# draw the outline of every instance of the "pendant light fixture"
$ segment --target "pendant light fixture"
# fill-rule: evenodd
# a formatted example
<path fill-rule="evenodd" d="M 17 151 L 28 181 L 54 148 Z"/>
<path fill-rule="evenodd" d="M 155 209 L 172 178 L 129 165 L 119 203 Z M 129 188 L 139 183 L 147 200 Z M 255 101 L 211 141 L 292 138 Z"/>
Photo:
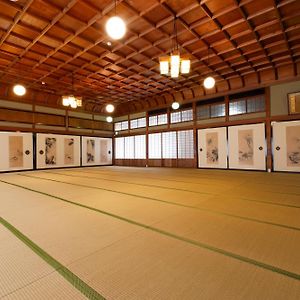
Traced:
<path fill-rule="evenodd" d="M 125 23 L 122 18 L 118 17 L 116 12 L 117 0 L 115 0 L 115 16 L 112 17 L 107 20 L 105 27 L 107 33 L 112 39 L 117 40 L 123 38 L 126 32 L 126 27 Z"/>
<path fill-rule="evenodd" d="M 174 37 L 172 51 L 170 56 L 164 56 L 159 58 L 160 68 L 160 74 L 163 75 L 169 75 L 169 73 L 172 78 L 177 78 L 181 72 L 182 75 L 183 74 L 188 74 L 190 71 L 190 60 L 186 57 L 181 57 L 180 55 L 178 41 L 177 35 L 176 18 L 174 18 Z"/>
<path fill-rule="evenodd" d="M 179 103 L 175 101 L 175 102 L 172 103 L 172 109 L 177 110 L 180 106 L 180 104 Z"/>
<path fill-rule="evenodd" d="M 74 73 L 72 73 L 72 94 L 70 95 L 66 95 L 62 96 L 62 102 L 63 106 L 70 106 L 70 107 L 75 109 L 82 106 L 82 97 L 75 97 L 74 94 Z"/>
<path fill-rule="evenodd" d="M 110 104 L 107 104 L 105 108 L 108 113 L 112 113 L 113 112 L 115 108 L 114 105 Z"/>
<path fill-rule="evenodd" d="M 16 84 L 15 86 L 14 84 L 13 91 L 17 96 L 24 96 L 26 93 L 26 89 L 23 85 L 19 84 Z"/>
<path fill-rule="evenodd" d="M 203 83 L 205 88 L 208 89 L 210 89 L 214 87 L 215 85 L 215 79 L 211 76 L 207 76 L 209 77 L 206 77 Z M 207 65 L 209 66 L 209 47 L 208 50 L 208 61 Z"/>
<path fill-rule="evenodd" d="M 113 118 L 111 116 L 107 116 L 109 117 L 106 117 L 106 121 L 109 123 L 112 123 L 113 122 Z"/>

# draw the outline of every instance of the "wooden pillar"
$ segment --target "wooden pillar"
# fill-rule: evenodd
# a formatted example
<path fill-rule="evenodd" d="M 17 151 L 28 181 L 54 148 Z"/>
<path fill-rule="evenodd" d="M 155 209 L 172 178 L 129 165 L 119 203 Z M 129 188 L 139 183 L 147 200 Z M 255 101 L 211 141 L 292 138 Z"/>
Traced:
<path fill-rule="evenodd" d="M 149 114 L 147 110 L 146 115 L 146 166 L 148 166 L 149 157 L 148 153 L 150 152 L 148 150 L 149 146 L 149 141 L 148 137 L 149 133 Z"/>
<path fill-rule="evenodd" d="M 194 167 L 198 168 L 197 163 L 197 153 L 198 155 L 197 146 L 197 107 L 196 102 L 194 102 L 192 103 L 193 113 L 193 129 L 194 147 Z"/>
<path fill-rule="evenodd" d="M 273 166 L 272 163 L 272 144 L 271 135 L 272 131 L 271 122 L 271 106 L 270 91 L 270 87 L 266 87 L 268 88 L 265 88 L 265 100 L 266 120 L 265 124 L 266 128 L 266 134 L 267 154 L 267 167 L 268 171 L 270 169 L 271 171 Z"/>
<path fill-rule="evenodd" d="M 228 123 L 229 121 L 229 97 L 227 94 L 225 97 L 225 122 Z"/>

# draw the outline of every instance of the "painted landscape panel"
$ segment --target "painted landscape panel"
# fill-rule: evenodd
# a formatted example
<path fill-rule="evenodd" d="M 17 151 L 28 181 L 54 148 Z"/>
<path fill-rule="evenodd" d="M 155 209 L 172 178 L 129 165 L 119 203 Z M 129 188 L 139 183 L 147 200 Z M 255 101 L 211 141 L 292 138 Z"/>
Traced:
<path fill-rule="evenodd" d="M 290 126 L 286 127 L 286 135 L 287 155 L 287 166 L 292 167 L 299 167 L 300 165 L 300 127 L 299 125 L 297 126 Z"/>
<path fill-rule="evenodd" d="M 23 166 L 23 137 L 21 136 L 9 136 L 9 167 L 12 168 L 22 168 Z"/>
<path fill-rule="evenodd" d="M 239 163 L 242 165 L 254 165 L 254 161 L 253 134 L 253 130 L 249 129 L 251 130 L 239 130 L 238 133 L 238 143 L 239 159 Z"/>
<path fill-rule="evenodd" d="M 57 146 L 56 143 L 56 138 L 46 138 L 45 141 L 45 164 L 48 165 L 55 165 L 56 163 L 57 156 L 56 151 Z"/>
<path fill-rule="evenodd" d="M 70 165 L 74 164 L 74 139 L 72 138 L 65 138 L 64 141 L 64 164 L 66 165 Z"/>
<path fill-rule="evenodd" d="M 216 165 L 218 164 L 219 160 L 218 138 L 218 133 L 216 132 L 206 133 L 206 150 L 207 164 Z"/>

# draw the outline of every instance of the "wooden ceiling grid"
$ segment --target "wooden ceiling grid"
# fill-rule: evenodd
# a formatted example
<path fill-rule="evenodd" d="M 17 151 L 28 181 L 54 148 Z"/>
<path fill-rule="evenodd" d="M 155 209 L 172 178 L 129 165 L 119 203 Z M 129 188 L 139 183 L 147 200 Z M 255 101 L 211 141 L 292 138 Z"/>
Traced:
<path fill-rule="evenodd" d="M 0 82 L 11 84 L 20 81 L 34 90 L 48 92 L 60 95 L 72 92 L 72 76 L 75 78 L 76 93 L 84 98 L 85 108 L 101 111 L 106 103 L 112 102 L 119 106 L 119 113 L 147 109 L 154 105 L 162 105 L 174 100 L 198 97 L 246 86 L 254 80 L 259 84 L 264 82 L 266 72 L 274 80 L 281 79 L 284 73 L 280 68 L 292 68 L 292 76 L 298 76 L 300 59 L 300 1 L 296 0 L 150 0 L 117 0 L 117 13 L 126 21 L 128 29 L 124 38 L 119 41 L 111 41 L 104 31 L 105 22 L 114 12 L 114 1 L 78 0 L 20 0 L 16 2 L 7 0 L 0 0 Z M 191 73 L 175 79 L 159 74 L 159 57 L 170 53 L 173 48 L 174 33 L 173 28 L 175 18 L 178 30 L 178 42 L 182 53 L 189 55 L 191 62 Z M 208 75 L 213 75 L 217 81 L 216 88 L 212 91 L 206 91 L 202 86 L 202 80 Z M 107 45 L 108 40 L 112 42 L 111 46 Z"/>

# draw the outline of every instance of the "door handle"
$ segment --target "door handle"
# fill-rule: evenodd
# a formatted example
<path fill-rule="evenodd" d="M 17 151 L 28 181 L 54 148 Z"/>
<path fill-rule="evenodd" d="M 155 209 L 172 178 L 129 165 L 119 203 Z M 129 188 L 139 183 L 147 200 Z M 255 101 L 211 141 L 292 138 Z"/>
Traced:
<path fill-rule="evenodd" d="M 278 145 L 276 148 L 277 152 L 278 151 L 281 149 Z"/>
<path fill-rule="evenodd" d="M 41 149 L 39 152 L 40 155 L 43 155 L 44 153 L 43 149 L 42 151 Z"/>
<path fill-rule="evenodd" d="M 203 150 L 202 148 L 199 149 L 201 153 Z"/>
<path fill-rule="evenodd" d="M 263 147 L 261 146 L 258 148 L 261 152 L 263 149 Z"/>
<path fill-rule="evenodd" d="M 26 155 L 29 155 L 30 153 L 29 149 L 28 151 L 27 149 L 25 152 Z"/>

